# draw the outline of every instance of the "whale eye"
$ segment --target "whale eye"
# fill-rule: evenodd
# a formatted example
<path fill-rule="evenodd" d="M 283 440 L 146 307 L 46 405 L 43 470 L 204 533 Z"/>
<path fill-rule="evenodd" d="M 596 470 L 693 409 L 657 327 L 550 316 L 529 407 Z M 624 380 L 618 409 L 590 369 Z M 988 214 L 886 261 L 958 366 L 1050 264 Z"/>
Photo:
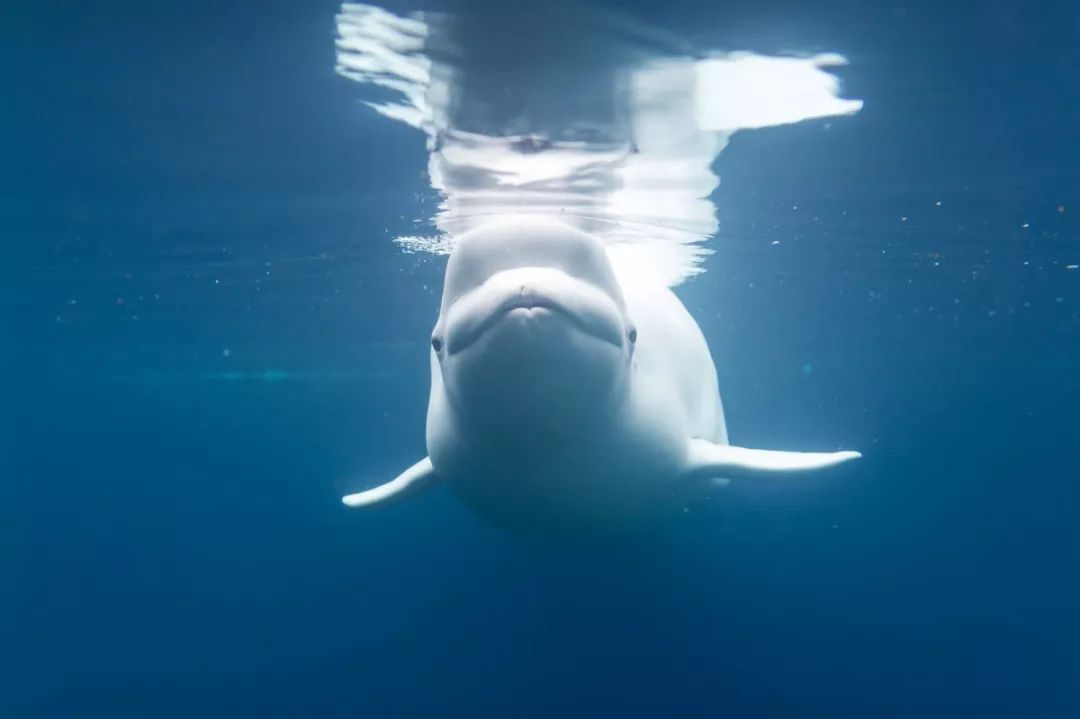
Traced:
<path fill-rule="evenodd" d="M 432 337 L 431 341 L 432 347 L 436 353 L 440 352 L 442 348 L 442 344 L 441 340 L 437 337 Z"/>
<path fill-rule="evenodd" d="M 637 342 L 638 334 L 636 328 L 631 328 L 628 334 L 629 343 L 633 344 Z"/>

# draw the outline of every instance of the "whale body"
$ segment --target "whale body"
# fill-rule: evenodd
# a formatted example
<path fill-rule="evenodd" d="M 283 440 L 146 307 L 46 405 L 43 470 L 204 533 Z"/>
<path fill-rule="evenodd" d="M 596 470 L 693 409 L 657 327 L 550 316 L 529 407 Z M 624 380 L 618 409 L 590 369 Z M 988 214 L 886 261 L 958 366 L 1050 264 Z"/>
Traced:
<path fill-rule="evenodd" d="M 441 483 L 468 505 L 500 527 L 522 531 L 568 530 L 637 525 L 670 515 L 732 480 L 769 475 L 796 475 L 828 468 L 861 456 L 853 451 L 812 453 L 743 448 L 729 445 L 715 367 L 701 329 L 671 289 L 638 267 L 619 261 L 619 253 L 591 234 L 551 218 L 527 215 L 489 220 L 457 237 L 447 265 L 439 316 L 431 338 L 431 384 L 426 427 L 427 455 L 389 482 L 342 498 L 349 507 L 369 506 L 402 499 Z"/>

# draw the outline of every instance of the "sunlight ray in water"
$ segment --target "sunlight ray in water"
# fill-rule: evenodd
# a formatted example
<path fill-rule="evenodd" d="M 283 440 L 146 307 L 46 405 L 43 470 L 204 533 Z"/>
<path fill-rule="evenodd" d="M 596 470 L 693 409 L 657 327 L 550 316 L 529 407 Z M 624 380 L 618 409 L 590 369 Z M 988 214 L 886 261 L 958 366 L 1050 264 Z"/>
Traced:
<path fill-rule="evenodd" d="M 658 274 L 671 286 L 698 272 L 718 222 L 710 198 L 720 181 L 711 167 L 735 132 L 859 112 L 863 102 L 840 98 L 840 81 L 827 69 L 845 64 L 844 56 L 828 53 L 809 57 L 765 56 L 749 52 L 705 53 L 695 57 L 674 41 L 670 52 L 628 36 L 626 20 L 562 9 L 557 19 L 522 27 L 516 45 L 504 17 L 420 14 L 406 19 L 373 5 L 345 3 L 337 18 L 337 72 L 394 97 L 366 102 L 380 114 L 423 131 L 428 139 L 430 184 L 442 196 L 431 236 L 404 236 L 397 241 L 408 252 L 448 253 L 453 236 L 495 215 L 512 212 L 549 213 L 604 238 L 614 261 Z M 496 21 L 502 33 L 487 32 Z"/>

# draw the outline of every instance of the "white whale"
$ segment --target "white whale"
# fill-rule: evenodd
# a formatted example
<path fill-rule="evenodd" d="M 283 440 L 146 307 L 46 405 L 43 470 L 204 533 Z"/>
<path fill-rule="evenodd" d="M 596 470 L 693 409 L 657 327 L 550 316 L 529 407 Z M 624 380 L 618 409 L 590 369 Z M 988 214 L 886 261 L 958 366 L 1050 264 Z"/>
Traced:
<path fill-rule="evenodd" d="M 375 505 L 406 497 L 437 483 L 444 484 L 465 503 L 496 524 L 514 530 L 563 530 L 632 525 L 671 514 L 731 480 L 764 475 L 794 475 L 830 467 L 861 456 L 857 452 L 807 453 L 742 448 L 729 445 L 713 361 L 699 327 L 673 292 L 638 269 L 622 265 L 598 238 L 553 219 L 523 215 L 489 221 L 459 236 L 447 264 L 440 314 L 431 339 L 431 386 L 426 431 L 427 456 L 388 483 L 342 498 L 351 507 Z"/>

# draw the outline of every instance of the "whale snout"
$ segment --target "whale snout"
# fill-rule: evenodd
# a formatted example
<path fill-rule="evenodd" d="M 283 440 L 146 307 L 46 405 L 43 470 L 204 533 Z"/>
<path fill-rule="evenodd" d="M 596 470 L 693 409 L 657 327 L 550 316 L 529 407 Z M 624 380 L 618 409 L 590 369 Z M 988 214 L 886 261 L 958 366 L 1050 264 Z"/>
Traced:
<path fill-rule="evenodd" d="M 478 287 L 458 298 L 433 336 L 433 347 L 444 347 L 449 356 L 470 349 L 482 338 L 508 324 L 528 341 L 530 336 L 537 342 L 555 341 L 559 333 L 550 330 L 563 328 L 621 348 L 627 336 L 637 332 L 625 328 L 627 324 L 618 303 L 599 288 L 558 269 L 543 267 L 522 267 L 498 272 Z"/>
<path fill-rule="evenodd" d="M 544 433 L 563 436 L 588 423 L 626 389 L 636 338 L 617 277 L 601 240 L 561 223 L 542 218 L 518 217 L 489 221 L 460 237 L 449 258 L 439 317 L 432 335 L 433 397 L 444 399 L 464 423 L 507 441 Z"/>
<path fill-rule="evenodd" d="M 473 347 L 476 342 L 513 326 L 525 330 L 518 339 L 533 345 L 547 328 L 553 341 L 560 329 L 572 329 L 581 334 L 623 347 L 627 325 L 625 303 L 603 241 L 550 217 L 520 214 L 490 219 L 459 237 L 448 261 L 439 318 L 431 345 L 441 359 Z"/>

